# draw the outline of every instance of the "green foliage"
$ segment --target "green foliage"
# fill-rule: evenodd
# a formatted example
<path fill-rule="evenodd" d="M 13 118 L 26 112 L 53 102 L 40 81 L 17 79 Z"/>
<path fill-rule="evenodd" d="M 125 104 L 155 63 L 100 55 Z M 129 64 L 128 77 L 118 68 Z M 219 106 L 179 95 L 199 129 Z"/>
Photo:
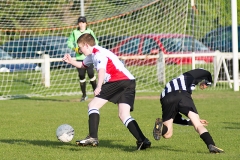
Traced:
<path fill-rule="evenodd" d="M 175 19 L 180 19 L 187 13 L 181 13 L 182 11 L 181 7 L 187 7 L 179 5 L 178 7 L 176 3 L 174 8 L 172 2 L 166 1 L 159 1 L 147 7 L 140 9 L 143 6 L 151 2 L 152 1 L 131 1 L 127 0 L 115 1 L 111 1 L 107 0 L 103 1 L 91 0 L 93 1 L 85 1 L 86 6 L 85 15 L 88 15 L 90 21 L 93 22 L 125 14 L 115 21 L 104 21 L 98 23 L 103 23 L 103 26 L 108 26 L 111 28 L 118 26 L 121 28 L 114 28 L 114 30 L 123 30 L 122 34 L 129 35 L 138 34 L 148 32 L 143 26 L 151 24 L 153 26 L 151 31 L 152 33 L 161 32 L 157 26 L 163 26 L 167 24 L 169 28 L 176 28 L 175 33 L 182 33 L 181 27 L 171 26 L 168 22 L 169 16 L 161 16 L 167 13 L 175 13 L 175 15 L 171 15 L 171 22 Z M 11 0 L 6 2 L 2 1 L 0 2 L 4 7 L 7 2 L 7 6 L 0 9 L 0 19 L 6 23 L 0 23 L 0 29 L 24 29 L 51 28 L 69 26 L 73 24 L 65 24 L 60 21 L 65 17 L 62 6 L 68 6 L 70 2 L 65 0 L 57 1 L 36 0 L 32 1 L 28 0 L 25 1 L 21 0 Z M 226 26 L 231 25 L 231 3 L 224 0 L 217 1 L 207 0 L 201 1 L 199 0 L 195 2 L 199 11 L 195 16 L 195 29 L 197 30 L 201 27 L 211 26 L 210 30 L 219 26 Z M 68 9 L 73 18 L 80 14 L 80 1 L 74 1 L 73 7 Z M 97 31 L 99 36 L 109 34 L 109 32 L 106 28 L 102 30 L 100 25 L 93 25 L 92 28 Z M 189 0 L 188 13 L 188 20 L 187 31 L 191 32 L 191 4 Z M 238 13 L 240 9 L 239 10 L 240 3 L 238 3 Z M 136 4 L 134 5 L 128 5 L 130 4 Z M 124 26 L 118 25 L 123 24 Z M 210 5 L 214 7 L 209 7 Z M 240 19 L 239 15 L 238 19 Z"/>
<path fill-rule="evenodd" d="M 152 1 L 128 1 L 130 0 L 112 1 L 106 0 L 104 1 L 92 0 L 85 2 L 85 15 L 87 15 L 89 23 L 89 27 L 94 31 L 97 36 L 109 35 L 109 34 L 118 36 L 121 35 L 131 35 L 151 33 L 170 33 L 193 34 L 197 39 L 201 37 L 211 30 L 217 27 L 231 25 L 231 11 L 230 2 L 226 2 L 225 0 L 215 1 L 208 0 L 202 1 L 195 1 L 199 12 L 194 14 L 194 27 L 192 26 L 191 11 L 192 11 L 190 1 L 188 4 L 188 8 L 184 5 L 167 1 L 158 1 L 148 7 L 144 7 Z M 2 22 L 0 25 L 0 45 L 9 40 L 21 38 L 24 36 L 36 36 L 61 34 L 61 36 L 68 36 L 73 28 L 67 28 L 74 25 L 75 24 L 64 21 L 66 14 L 68 19 L 72 18 L 74 19 L 78 17 L 81 10 L 80 7 L 80 1 L 74 1 L 72 7 L 70 1 L 63 0 L 59 1 L 50 1 L 36 0 L 32 1 L 28 0 L 11 0 L 6 3 L 0 1 L 0 5 L 4 6 L 0 11 L 0 18 Z M 171 23 L 179 20 L 180 18 L 187 22 L 176 25 L 176 23 Z M 55 28 L 63 28 L 59 30 L 55 30 Z M 113 18 L 110 20 L 105 20 L 108 18 Z"/>
<path fill-rule="evenodd" d="M 155 118 L 162 116 L 159 101 L 159 92 L 153 93 L 137 93 L 135 104 L 135 110 L 130 114 L 136 119 L 144 134 L 149 138 L 153 146 L 145 151 L 136 151 L 136 145 L 134 137 L 130 135 L 129 131 L 120 121 L 117 115 L 118 110 L 116 104 L 108 103 L 100 110 L 101 114 L 99 130 L 99 137 L 100 143 L 97 148 L 91 147 L 79 147 L 75 145 L 75 140 L 85 138 L 88 132 L 88 124 L 87 105 L 90 101 L 79 103 L 79 97 L 65 96 L 48 98 L 34 97 L 30 98 L 1 101 L 0 109 L 1 125 L 0 151 L 1 159 L 6 160 L 16 159 L 21 160 L 31 159 L 44 160 L 48 159 L 51 160 L 56 159 L 60 160 L 69 159 L 113 159 L 120 160 L 124 159 L 133 160 L 151 159 L 152 160 L 167 159 L 190 160 L 197 159 L 201 160 L 208 159 L 214 160 L 223 159 L 239 159 L 239 152 L 238 141 L 240 141 L 239 132 L 239 119 L 240 113 L 237 106 L 240 102 L 240 97 L 238 92 L 226 91 L 194 91 L 193 96 L 194 100 L 201 118 L 208 120 L 209 124 L 207 128 L 214 140 L 217 146 L 225 150 L 225 154 L 210 154 L 205 145 L 191 126 L 184 126 L 174 125 L 174 133 L 172 138 L 167 140 L 162 138 L 160 141 L 155 141 L 152 136 L 152 130 Z M 57 140 L 55 133 L 58 126 L 65 123 L 72 125 L 75 130 L 75 135 L 73 141 L 69 143 L 62 143 Z"/>

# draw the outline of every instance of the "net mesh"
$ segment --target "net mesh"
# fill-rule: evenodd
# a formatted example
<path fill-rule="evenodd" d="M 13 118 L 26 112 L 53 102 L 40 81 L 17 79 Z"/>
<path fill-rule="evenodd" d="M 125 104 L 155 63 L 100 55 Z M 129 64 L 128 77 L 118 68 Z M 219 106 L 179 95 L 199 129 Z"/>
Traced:
<path fill-rule="evenodd" d="M 196 4 L 193 8 L 189 0 L 183 0 L 179 1 L 171 0 L 166 1 L 158 0 L 123 0 L 113 1 L 105 0 L 101 1 L 97 0 L 84 0 L 84 14 L 87 18 L 89 28 L 93 30 L 97 37 L 100 45 L 113 51 L 121 58 L 123 62 L 136 78 L 137 82 L 137 91 L 154 91 L 159 92 L 164 86 L 164 81 L 167 81 L 192 68 L 192 60 L 176 57 L 164 59 L 165 63 L 163 67 L 159 56 L 159 52 L 169 54 L 176 53 L 182 55 L 193 52 L 203 52 L 202 46 L 198 43 L 207 33 L 216 28 L 231 25 L 230 3 L 223 0 L 215 0 L 211 1 L 203 0 L 196 0 Z M 81 13 L 81 0 L 10 0 L 6 1 L 0 0 L 1 11 L 0 18 L 0 47 L 2 55 L 6 54 L 13 58 L 1 58 L 1 70 L 0 77 L 1 81 L 0 90 L 0 97 L 17 96 L 28 96 L 39 95 L 37 96 L 58 95 L 81 94 L 77 70 L 73 67 L 61 62 L 61 57 L 66 53 L 74 54 L 67 46 L 66 41 L 71 32 L 77 27 L 77 20 Z M 42 69 L 43 61 L 38 61 L 44 53 L 50 55 L 50 58 L 59 58 L 50 64 L 50 87 L 45 87 L 44 73 Z M 210 56 L 205 56 L 197 60 L 196 68 L 204 68 L 209 70 L 214 73 L 214 66 Z M 229 89 L 229 83 L 224 82 L 222 83 L 217 83 L 217 87 L 210 89 Z M 222 39 L 226 39 L 227 35 L 204 43 L 211 44 L 216 41 L 222 43 Z M 221 67 L 221 73 L 218 80 L 226 81 L 226 75 Z M 93 94 L 90 83 L 87 87 L 88 94 Z M 226 61 L 230 71 L 232 66 L 231 61 Z M 16 59 L 25 61 L 23 62 L 12 62 Z M 164 69 L 165 75 L 161 74 Z M 89 80 L 86 74 L 87 82 Z"/>

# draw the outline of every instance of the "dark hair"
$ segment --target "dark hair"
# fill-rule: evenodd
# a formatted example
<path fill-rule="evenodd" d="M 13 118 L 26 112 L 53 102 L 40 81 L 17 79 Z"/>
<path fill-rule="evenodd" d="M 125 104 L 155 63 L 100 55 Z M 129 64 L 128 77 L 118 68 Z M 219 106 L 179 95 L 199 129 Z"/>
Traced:
<path fill-rule="evenodd" d="M 86 17 L 82 16 L 81 15 L 78 19 L 78 23 L 83 22 L 83 23 L 87 23 L 87 21 Z"/>
<path fill-rule="evenodd" d="M 86 34 L 82 34 L 79 38 L 78 37 L 77 44 L 87 44 L 91 46 L 95 46 L 96 45 L 94 37 L 90 34 L 88 33 L 84 33 Z"/>
<path fill-rule="evenodd" d="M 207 80 L 204 80 L 205 85 L 210 86 L 213 84 Z"/>

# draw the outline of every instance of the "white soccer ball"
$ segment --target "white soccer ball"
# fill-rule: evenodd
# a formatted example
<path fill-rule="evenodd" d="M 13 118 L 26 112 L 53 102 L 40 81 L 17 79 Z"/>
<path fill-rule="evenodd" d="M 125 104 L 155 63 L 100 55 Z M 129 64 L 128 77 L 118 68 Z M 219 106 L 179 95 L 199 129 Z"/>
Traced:
<path fill-rule="evenodd" d="M 73 127 L 67 124 L 63 124 L 59 126 L 56 131 L 56 135 L 58 140 L 62 142 L 69 142 L 73 139 L 74 135 L 74 131 Z"/>

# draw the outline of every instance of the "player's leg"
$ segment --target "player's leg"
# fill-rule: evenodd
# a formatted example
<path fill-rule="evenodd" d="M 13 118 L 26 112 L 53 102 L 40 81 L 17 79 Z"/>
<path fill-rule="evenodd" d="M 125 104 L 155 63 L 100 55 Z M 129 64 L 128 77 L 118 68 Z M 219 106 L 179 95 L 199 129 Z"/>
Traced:
<path fill-rule="evenodd" d="M 194 111 L 189 111 L 188 116 L 190 119 L 196 131 L 199 133 L 200 137 L 205 143 L 211 154 L 212 153 L 219 153 L 224 152 L 223 149 L 221 149 L 215 146 L 215 144 L 213 140 L 213 139 L 208 131 L 200 121 L 200 119 L 198 114 L 193 112 Z"/>
<path fill-rule="evenodd" d="M 89 126 L 89 134 L 85 139 L 81 140 L 77 140 L 76 143 L 78 145 L 86 146 L 87 145 L 97 146 L 99 142 L 98 139 L 98 129 L 100 118 L 100 113 L 99 111 L 102 106 L 109 101 L 106 100 L 101 98 L 95 97 L 94 97 L 92 101 L 89 103 L 88 108 L 89 122 L 88 120 Z"/>
<path fill-rule="evenodd" d="M 177 113 L 173 121 L 174 124 L 184 125 L 188 125 L 186 126 L 191 125 L 193 124 L 191 122 L 190 119 L 187 119 L 183 118 L 181 114 L 179 113 Z"/>
<path fill-rule="evenodd" d="M 90 84 L 92 85 L 93 92 L 95 90 L 97 85 L 96 82 L 96 76 L 94 74 L 94 69 L 93 65 L 89 66 L 87 69 L 87 73 L 90 80 Z"/>
<path fill-rule="evenodd" d="M 162 109 L 162 120 L 161 118 L 157 118 L 154 124 L 153 132 L 153 136 L 155 140 L 160 140 L 161 136 L 162 136 L 165 138 L 169 138 L 172 136 L 173 132 L 173 121 L 178 111 L 177 109 L 180 97 L 178 95 L 180 94 L 177 92 L 178 91 L 167 94 L 165 97 L 161 98 L 160 97 L 160 101 Z"/>
<path fill-rule="evenodd" d="M 197 133 L 198 131 L 199 135 L 200 135 L 205 132 L 207 132 L 207 130 L 204 126 L 200 121 L 199 115 L 198 114 L 193 112 L 194 111 L 189 111 L 188 116 L 190 119 Z"/>
<path fill-rule="evenodd" d="M 87 100 L 86 89 L 86 77 L 85 79 L 86 69 L 84 68 L 77 68 L 78 74 L 80 81 L 79 79 L 80 84 L 80 88 L 82 92 L 82 98 L 79 100 L 82 102 L 86 100 Z"/>
<path fill-rule="evenodd" d="M 199 116 L 196 108 L 190 93 L 186 92 L 183 92 L 185 93 L 182 93 L 182 100 L 180 104 L 179 102 L 179 108 L 178 106 L 179 112 L 180 112 L 189 118 L 190 118 L 191 122 L 192 122 L 193 126 L 200 136 L 200 138 L 204 141 L 207 146 L 207 147 L 211 153 L 218 153 L 223 152 L 223 150 L 219 148 L 216 147 L 214 142 L 210 134 L 206 128 L 205 128 L 204 124 L 201 123 L 200 118 Z"/>
<path fill-rule="evenodd" d="M 119 117 L 122 122 L 128 129 L 132 135 L 136 138 L 137 142 L 137 150 L 142 150 L 150 147 L 151 145 L 151 143 L 145 136 L 142 132 L 136 120 L 132 117 L 131 118 L 130 111 L 130 106 L 128 104 L 124 103 L 119 103 L 118 107 L 119 109 Z"/>
<path fill-rule="evenodd" d="M 171 138 L 171 137 L 173 134 L 173 120 L 172 118 L 163 122 L 161 118 L 157 118 L 155 122 L 154 128 L 153 131 L 153 136 L 155 140 L 160 140 L 161 136 L 162 136 L 167 139 L 167 138 Z"/>
<path fill-rule="evenodd" d="M 132 135 L 136 138 L 137 142 L 137 149 L 140 150 L 148 148 L 151 146 L 151 142 L 145 137 L 140 128 L 136 120 L 130 115 L 130 111 L 133 111 L 134 102 L 135 98 L 135 81 L 126 81 L 121 83 L 123 89 L 122 90 L 121 88 L 122 92 L 118 94 L 122 95 L 119 98 L 118 103 L 119 117 L 122 122 L 128 129 Z"/>

